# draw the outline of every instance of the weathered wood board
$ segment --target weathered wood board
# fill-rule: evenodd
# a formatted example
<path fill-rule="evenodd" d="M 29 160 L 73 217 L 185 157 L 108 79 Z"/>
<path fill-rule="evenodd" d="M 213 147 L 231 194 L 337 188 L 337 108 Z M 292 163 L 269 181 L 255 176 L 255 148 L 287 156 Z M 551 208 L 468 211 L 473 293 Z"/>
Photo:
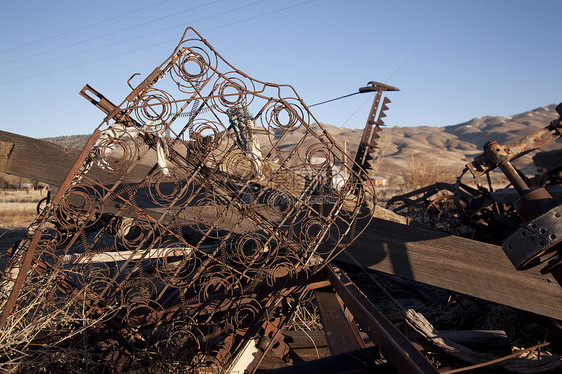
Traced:
<path fill-rule="evenodd" d="M 0 131 L 0 151 L 2 160 L 0 162 L 0 172 L 23 177 L 54 185 L 59 186 L 67 175 L 81 151 L 71 148 L 62 147 L 52 143 L 7 132 Z M 1 150 L 7 150 L 5 154 Z"/>
<path fill-rule="evenodd" d="M 550 275 L 540 275 L 540 267 L 522 271 L 517 271 L 499 246 L 432 231 L 375 218 L 348 250 L 340 255 L 336 260 L 356 265 L 358 263 L 370 269 L 394 275 L 487 300 L 562 320 L 562 289 Z M 357 262 L 350 258 L 346 253 L 350 254 Z"/>

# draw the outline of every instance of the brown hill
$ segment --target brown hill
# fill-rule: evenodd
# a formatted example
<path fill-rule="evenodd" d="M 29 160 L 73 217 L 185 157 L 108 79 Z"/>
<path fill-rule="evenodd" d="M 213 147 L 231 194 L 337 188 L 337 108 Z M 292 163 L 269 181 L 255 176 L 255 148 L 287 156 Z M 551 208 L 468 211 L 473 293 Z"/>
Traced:
<path fill-rule="evenodd" d="M 379 151 L 376 158 L 375 174 L 382 176 L 395 183 L 400 183 L 405 175 L 414 167 L 433 168 L 439 170 L 443 177 L 444 182 L 459 174 L 463 166 L 482 151 L 482 147 L 488 140 L 495 140 L 502 144 L 507 144 L 547 125 L 558 116 L 555 110 L 555 104 L 507 117 L 501 116 L 488 116 L 481 118 L 476 118 L 461 124 L 443 127 L 422 126 L 418 127 L 389 127 L 384 129 L 379 140 Z M 341 146 L 346 146 L 348 153 L 354 156 L 363 129 L 339 128 L 331 125 L 323 124 Z M 44 139 L 68 147 L 82 148 L 89 135 L 78 135 Z M 530 154 L 515 162 L 525 173 L 535 173 Z M 561 142 L 556 142 L 542 150 L 550 150 L 560 148 Z M 288 142 L 297 143 L 302 135 L 296 132 Z"/>

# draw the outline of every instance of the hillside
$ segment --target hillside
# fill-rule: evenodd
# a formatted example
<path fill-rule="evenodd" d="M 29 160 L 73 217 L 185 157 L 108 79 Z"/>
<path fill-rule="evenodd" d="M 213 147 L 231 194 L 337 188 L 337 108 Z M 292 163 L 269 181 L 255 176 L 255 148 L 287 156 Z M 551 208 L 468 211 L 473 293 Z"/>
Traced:
<path fill-rule="evenodd" d="M 488 116 L 481 118 L 475 118 L 460 124 L 443 127 L 422 126 L 418 127 L 389 127 L 384 129 L 379 140 L 379 150 L 376 174 L 398 183 L 401 177 L 413 164 L 431 166 L 442 169 L 444 175 L 459 174 L 465 164 L 482 151 L 482 147 L 488 140 L 495 140 L 502 144 L 509 143 L 545 126 L 558 116 L 554 109 L 557 105 L 553 104 L 508 117 L 500 116 Z M 322 124 L 342 146 L 346 146 L 349 153 L 354 156 L 363 129 L 340 128 L 326 124 Z M 64 137 L 46 138 L 45 140 L 67 147 L 82 148 L 88 138 L 88 134 Z M 527 173 L 532 175 L 535 171 L 531 161 L 532 154 L 524 157 L 516 162 L 517 166 Z M 549 150 L 560 148 L 562 142 L 558 142 L 542 149 Z M 296 143 L 300 136 L 295 134 L 290 141 Z"/>

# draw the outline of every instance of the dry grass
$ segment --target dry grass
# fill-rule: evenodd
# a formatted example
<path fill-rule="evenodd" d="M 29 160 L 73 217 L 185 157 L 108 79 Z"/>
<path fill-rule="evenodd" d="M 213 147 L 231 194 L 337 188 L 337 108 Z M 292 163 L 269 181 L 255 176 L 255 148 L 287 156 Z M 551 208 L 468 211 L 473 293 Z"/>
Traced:
<path fill-rule="evenodd" d="M 63 303 L 58 303 L 56 307 L 51 307 L 49 297 L 57 282 L 57 275 L 53 274 L 48 277 L 38 277 L 32 282 L 27 283 L 18 300 L 26 300 L 17 304 L 7 320 L 0 328 L 0 372 L 45 372 L 67 370 L 72 366 L 81 367 L 93 367 L 100 365 L 99 358 L 94 355 L 86 339 L 82 334 L 93 326 L 109 317 L 115 311 L 109 307 L 101 317 L 93 318 L 86 315 L 85 300 L 87 300 L 87 287 L 74 295 Z M 28 350 L 30 346 L 38 337 L 50 343 Z M 70 370 L 70 372 L 84 372 L 81 370 Z M 68 341 L 74 342 L 69 346 Z"/>
<path fill-rule="evenodd" d="M 438 182 L 445 183 L 454 183 L 459 173 L 458 171 L 454 171 L 448 164 L 446 160 L 442 160 L 436 159 L 432 162 L 418 160 L 412 155 L 405 172 L 403 172 L 404 182 L 409 188 L 415 189 L 433 184 Z"/>
<path fill-rule="evenodd" d="M 46 191 L 0 191 L 0 228 L 7 228 L 9 229 L 27 227 L 37 215 L 36 209 L 38 201 L 46 196 Z"/>

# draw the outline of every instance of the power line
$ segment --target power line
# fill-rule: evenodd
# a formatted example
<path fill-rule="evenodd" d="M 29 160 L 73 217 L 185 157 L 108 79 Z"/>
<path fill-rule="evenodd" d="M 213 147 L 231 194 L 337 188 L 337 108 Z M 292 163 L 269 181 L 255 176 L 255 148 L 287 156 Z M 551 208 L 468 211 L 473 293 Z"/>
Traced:
<path fill-rule="evenodd" d="M 359 92 L 356 92 L 349 94 L 335 98 L 321 102 L 310 105 L 308 105 L 309 108 L 320 105 L 338 100 L 352 96 L 361 93 Z"/>
<path fill-rule="evenodd" d="M 9 61 L 2 62 L 0 65 L 4 65 L 25 60 L 57 51 L 77 45 L 81 45 L 104 37 L 109 36 L 143 26 L 150 23 L 158 22 L 164 19 L 205 7 L 224 0 L 216 0 L 205 4 L 181 11 L 148 21 L 131 26 L 115 31 L 113 31 L 87 39 L 78 41 L 45 51 L 22 57 Z M 197 21 L 209 18 L 226 13 L 225 11 L 211 16 L 204 17 L 198 20 Z M 237 8 L 238 9 L 257 4 L 268 0 L 261 0 L 246 6 Z M 143 35 L 145 36 L 153 33 L 148 33 Z M 119 43 L 114 43 L 110 45 L 118 44 Z M 18 68 L 11 70 L 18 70 Z M 131 39 L 136 39 L 136 37 Z"/>
<path fill-rule="evenodd" d="M 35 78 L 71 69 L 80 66 L 86 65 L 131 53 L 148 48 L 159 46 L 163 44 L 169 43 L 177 41 L 177 38 L 162 41 L 131 50 L 96 59 L 87 61 L 87 62 L 76 64 L 53 70 L 9 81 L 1 82 L 0 86 Z M 281 12 L 287 10 L 313 2 L 318 0 L 310 0 L 301 3 L 264 13 L 237 21 L 201 31 L 203 33 L 213 31 L 222 28 L 245 22 L 258 18 Z"/>
<path fill-rule="evenodd" d="M 317 1 L 318 0 L 311 0 L 307 1 L 290 6 L 272 11 L 268 12 L 255 16 L 250 17 L 240 21 L 237 21 L 220 26 L 210 29 L 204 31 L 206 32 L 213 31 L 222 28 L 230 26 L 251 20 L 259 18 L 277 13 L 304 5 Z"/>
<path fill-rule="evenodd" d="M 78 55 L 91 52 L 97 50 L 104 49 L 108 47 L 153 35 L 159 33 L 180 27 L 185 27 L 186 22 L 182 22 L 181 24 L 177 24 L 166 28 L 118 41 L 81 51 L 61 56 L 48 60 L 22 66 L 8 70 L 1 71 L 0 74 L 12 72 L 29 68 L 47 63 L 66 59 Z M 194 20 L 189 21 L 186 23 L 193 23 L 208 19 L 243 9 L 270 0 L 261 0 L 256 2 L 217 13 Z M 100 38 L 104 36 L 115 34 L 113 33 L 109 33 L 100 36 L 74 43 L 73 44 L 57 48 L 56 50 L 70 46 L 80 44 Z M 116 32 L 124 31 L 131 28 L 138 27 L 136 26 L 125 28 Z M 38 54 L 44 54 L 54 51 L 52 50 Z M 224 1 L 222 0 L 217 0 L 213 2 Z M 37 56 L 36 55 L 28 56 L 29 57 Z"/>
<path fill-rule="evenodd" d="M 344 127 L 347 122 L 352 118 L 354 117 L 356 113 L 364 107 L 367 102 L 371 100 L 372 96 L 371 94 L 370 97 L 365 100 L 339 127 L 340 128 Z M 399 72 L 414 55 L 413 53 L 384 81 L 384 83 L 388 82 L 395 74 Z M 314 104 L 311 106 L 317 105 L 336 100 L 349 96 L 354 95 L 352 94 L 344 96 L 334 99 L 324 102 L 316 104 Z"/>
<path fill-rule="evenodd" d="M 403 68 L 406 64 L 414 55 L 415 54 L 412 54 L 388 77 L 384 82 L 385 83 L 389 81 L 395 74 Z"/>
<path fill-rule="evenodd" d="M 369 95 L 369 96 L 353 113 L 338 127 L 340 128 L 344 127 L 347 122 L 362 108 L 366 103 L 372 99 L 373 95 Z"/>
<path fill-rule="evenodd" d="M 40 39 L 24 44 L 18 45 L 18 46 L 0 51 L 0 55 L 11 51 L 30 46 L 49 40 L 57 38 L 63 36 L 95 26 L 115 20 L 131 14 L 137 13 L 147 9 L 155 7 L 172 0 L 165 0 L 158 3 L 154 4 L 132 11 L 127 12 L 122 14 L 111 17 L 101 21 L 86 25 L 73 29 L 54 35 Z"/>

